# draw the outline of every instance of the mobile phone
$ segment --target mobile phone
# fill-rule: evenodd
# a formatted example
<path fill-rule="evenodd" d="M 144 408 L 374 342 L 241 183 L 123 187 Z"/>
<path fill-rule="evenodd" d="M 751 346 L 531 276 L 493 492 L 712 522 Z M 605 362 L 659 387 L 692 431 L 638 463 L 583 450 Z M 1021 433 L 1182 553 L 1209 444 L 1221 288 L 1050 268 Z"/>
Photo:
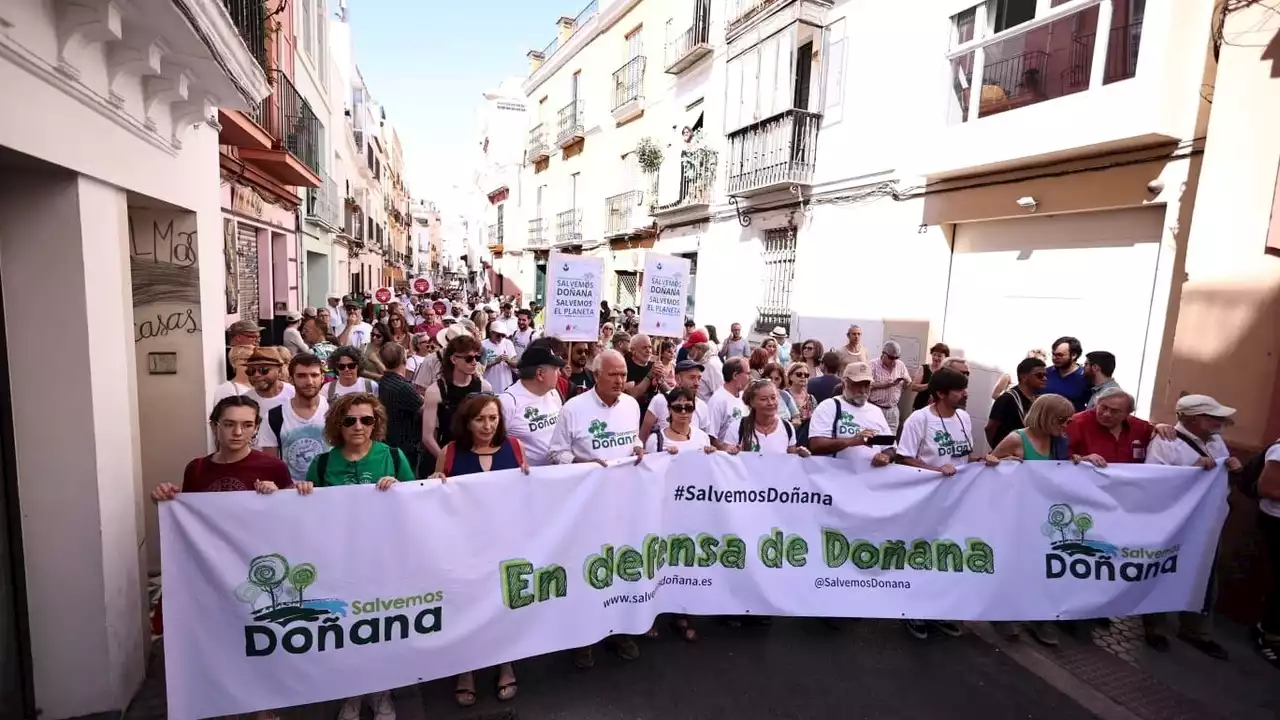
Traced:
<path fill-rule="evenodd" d="M 890 446 L 896 444 L 896 437 L 893 435 L 876 435 L 869 440 L 867 444 L 874 446 Z"/>

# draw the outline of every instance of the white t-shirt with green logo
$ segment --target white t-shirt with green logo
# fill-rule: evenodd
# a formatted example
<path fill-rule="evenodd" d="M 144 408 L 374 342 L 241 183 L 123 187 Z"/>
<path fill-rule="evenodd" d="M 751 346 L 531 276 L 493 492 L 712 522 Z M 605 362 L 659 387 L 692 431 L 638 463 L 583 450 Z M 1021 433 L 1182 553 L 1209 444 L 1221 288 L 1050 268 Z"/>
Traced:
<path fill-rule="evenodd" d="M 911 414 L 903 425 L 897 449 L 898 455 L 915 458 L 933 467 L 949 464 L 957 468 L 969 462 L 969 457 L 974 453 L 974 439 L 971 419 L 964 409 L 956 409 L 953 417 L 941 418 L 935 412 L 932 405 Z"/>
<path fill-rule="evenodd" d="M 562 404 L 558 393 L 554 389 L 540 396 L 532 394 L 522 382 L 518 381 L 498 396 L 508 434 L 518 439 L 523 446 L 528 465 L 532 467 L 549 465 L 547 454 L 561 409 Z"/>
<path fill-rule="evenodd" d="M 715 391 L 708 403 L 710 435 L 729 444 L 737 444 L 740 424 L 741 419 L 747 415 L 748 409 L 738 396 L 734 396 L 722 387 Z"/>
<path fill-rule="evenodd" d="M 872 430 L 878 435 L 893 435 L 881 409 L 867 401 L 860 406 L 855 405 L 842 398 L 832 397 L 819 404 L 811 416 L 809 428 L 809 437 L 840 439 L 855 436 L 864 429 Z M 856 458 L 868 460 L 883 448 L 870 446 L 854 446 L 840 451 L 836 457 L 841 458 Z M 834 423 L 836 433 L 832 433 Z"/>
<path fill-rule="evenodd" d="M 592 390 L 572 398 L 563 405 L 551 438 L 548 454 L 551 463 L 564 464 L 573 463 L 575 459 L 611 461 L 624 458 L 633 454 L 636 447 L 640 446 L 639 437 L 640 415 L 639 406 L 636 399 L 624 393 L 610 406 L 606 406 L 596 391 Z"/>

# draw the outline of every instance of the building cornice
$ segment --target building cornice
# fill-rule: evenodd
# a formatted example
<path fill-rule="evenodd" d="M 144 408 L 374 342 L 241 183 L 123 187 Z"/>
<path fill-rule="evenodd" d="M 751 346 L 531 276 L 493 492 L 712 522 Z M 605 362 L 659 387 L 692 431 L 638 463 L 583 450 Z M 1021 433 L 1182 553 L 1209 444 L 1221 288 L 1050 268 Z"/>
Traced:
<path fill-rule="evenodd" d="M 598 36 L 613 26 L 643 0 L 615 0 L 577 29 L 567 43 L 557 48 L 547 60 L 521 86 L 526 96 L 532 95 L 541 85 L 549 79 Z"/>
<path fill-rule="evenodd" d="M 227 10 L 219 0 L 169 0 L 186 17 L 196 34 L 213 55 L 213 59 L 225 74 L 225 78 L 236 91 L 235 97 L 225 91 L 217 92 L 218 88 L 213 83 L 204 83 L 207 88 L 214 93 L 221 108 L 235 110 L 245 110 L 269 95 L 272 91 L 263 69 L 244 43 Z"/>

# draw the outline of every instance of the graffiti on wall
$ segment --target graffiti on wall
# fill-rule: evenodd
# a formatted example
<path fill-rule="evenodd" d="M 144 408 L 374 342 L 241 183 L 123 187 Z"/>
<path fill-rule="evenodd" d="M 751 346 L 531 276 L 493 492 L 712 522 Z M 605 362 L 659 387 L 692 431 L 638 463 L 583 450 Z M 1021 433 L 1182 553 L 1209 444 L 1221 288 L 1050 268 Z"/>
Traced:
<path fill-rule="evenodd" d="M 129 221 L 131 276 L 135 321 L 135 343 L 176 333 L 194 334 L 200 331 L 198 312 L 200 301 L 196 237 L 194 216 L 165 213 L 130 212 Z M 149 309 L 143 313 L 142 308 L 161 304 L 168 307 Z"/>

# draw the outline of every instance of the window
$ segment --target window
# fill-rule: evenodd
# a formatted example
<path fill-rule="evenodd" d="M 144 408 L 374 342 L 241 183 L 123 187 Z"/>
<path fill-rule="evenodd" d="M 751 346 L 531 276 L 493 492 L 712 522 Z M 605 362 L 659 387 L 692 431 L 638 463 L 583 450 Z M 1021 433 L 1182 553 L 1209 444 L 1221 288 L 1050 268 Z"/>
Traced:
<path fill-rule="evenodd" d="M 617 271 L 616 296 L 615 300 L 618 307 L 625 308 L 634 308 L 638 306 L 639 288 L 639 273 L 632 271 Z"/>
<path fill-rule="evenodd" d="M 823 108 L 823 120 L 824 126 L 836 123 L 842 119 L 845 78 L 845 66 L 846 32 L 845 19 L 841 18 L 826 29 L 826 38 L 827 50 L 825 54 L 827 66 L 826 72 L 825 101 Z"/>
<path fill-rule="evenodd" d="M 499 204 L 496 209 L 497 215 L 497 220 L 496 224 L 497 228 L 497 243 L 502 245 L 504 234 L 504 204 Z"/>
<path fill-rule="evenodd" d="M 791 309 L 791 293 L 795 267 L 795 257 L 797 241 L 795 230 L 790 227 L 768 229 L 762 242 L 761 257 L 764 265 L 760 304 L 758 308 L 756 327 L 758 331 L 768 333 L 774 326 L 780 326 L 790 332 Z"/>
<path fill-rule="evenodd" d="M 315 41 L 316 16 L 315 0 L 298 0 L 297 4 L 298 10 L 298 20 L 303 50 L 311 59 L 315 59 L 316 42 Z"/>
<path fill-rule="evenodd" d="M 570 177 L 570 209 L 577 209 L 578 184 L 580 173 L 573 173 Z"/>
<path fill-rule="evenodd" d="M 824 29 L 803 23 L 793 23 L 781 31 L 765 39 L 728 62 L 726 70 L 725 132 L 729 133 L 794 108 L 814 112 L 821 112 L 820 92 L 816 92 L 811 86 L 815 63 L 814 42 L 822 43 Z"/>

